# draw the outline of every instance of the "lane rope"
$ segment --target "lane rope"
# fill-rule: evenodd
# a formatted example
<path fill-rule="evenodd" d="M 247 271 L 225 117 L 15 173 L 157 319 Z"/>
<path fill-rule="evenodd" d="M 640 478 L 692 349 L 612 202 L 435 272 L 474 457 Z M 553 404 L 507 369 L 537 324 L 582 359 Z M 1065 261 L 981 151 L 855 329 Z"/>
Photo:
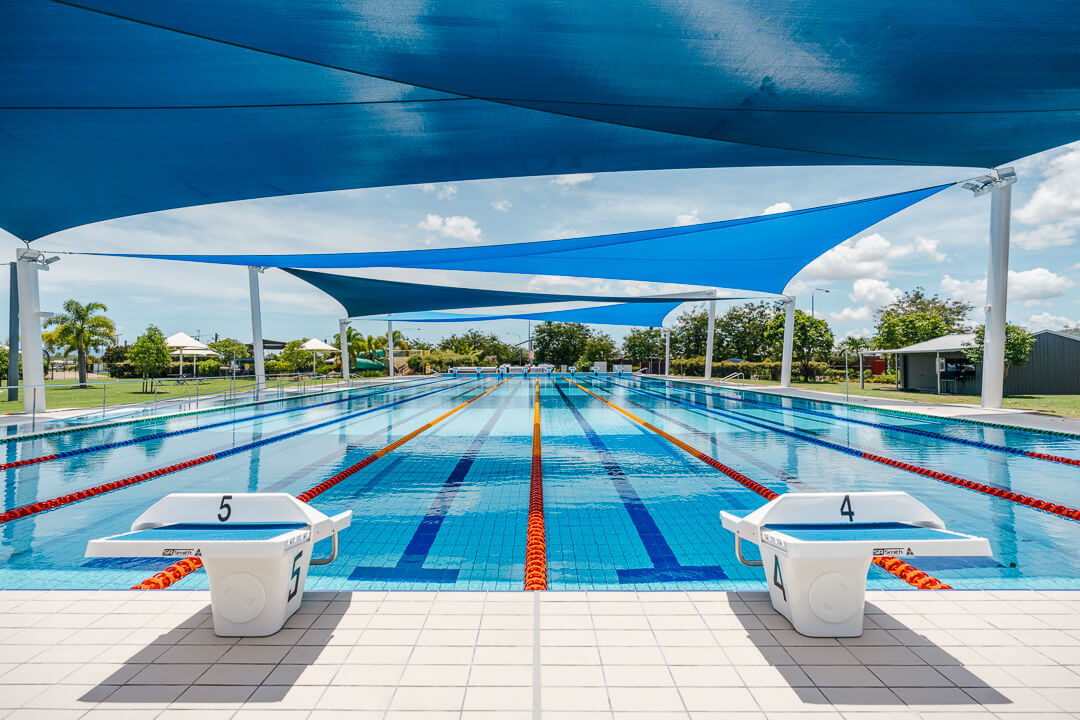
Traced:
<path fill-rule="evenodd" d="M 914 464 L 896 460 L 793 431 L 761 421 L 748 419 L 744 416 L 703 406 L 699 403 L 671 398 L 654 391 L 623 385 L 611 380 L 615 385 L 646 394 L 654 395 L 676 405 L 686 406 L 696 410 L 728 418 L 734 421 L 758 427 L 853 456 L 869 460 L 967 489 L 1027 506 L 1037 510 L 1080 522 L 1080 509 L 1042 500 L 1001 488 L 963 478 L 952 474 L 935 471 Z"/>
<path fill-rule="evenodd" d="M 961 438 L 940 433 L 839 416 L 806 408 L 788 408 L 772 403 L 759 401 L 696 389 L 688 389 L 683 391 L 703 394 L 721 399 L 764 407 L 782 413 L 786 410 L 798 413 L 814 416 L 891 431 L 946 441 L 959 444 L 1046 461 L 1080 467 L 1080 459 L 1043 453 L 976 440 Z"/>
<path fill-rule="evenodd" d="M 374 462 L 475 401 L 507 382 L 508 378 L 487 389 L 399 439 L 334 475 L 297 496 L 300 501 L 308 503 L 313 499 Z M 202 561 L 198 558 L 190 557 L 177 562 L 131 588 L 149 590 L 164 589 L 202 567 Z"/>
<path fill-rule="evenodd" d="M 351 392 L 362 388 L 347 387 L 314 392 L 299 396 L 275 398 L 187 411 L 119 420 L 89 425 L 42 431 L 34 433 L 0 437 L 0 444 L 43 438 L 80 432 L 89 432 L 101 429 L 126 425 L 148 423 L 180 417 L 184 417 L 275 403 L 287 402 L 293 400 L 298 400 L 330 394 L 346 392 Z M 398 386 L 409 384 L 403 381 Z"/>
<path fill-rule="evenodd" d="M 277 435 L 271 436 L 193 459 L 90 488 L 65 495 L 29 504 L 0 513 L 0 524 L 68 505 L 87 499 L 176 472 L 198 465 L 234 455 L 244 451 L 290 438 L 317 429 L 345 421 L 451 389 L 460 385 L 449 386 L 392 402 Z"/>
<path fill-rule="evenodd" d="M 680 448 L 768 500 L 775 499 L 780 494 L 755 481 L 644 420 L 582 386 L 574 381 L 563 376 L 570 383 L 634 421 L 659 435 Z M 875 557 L 873 562 L 900 579 L 919 589 L 952 589 L 952 587 L 895 557 Z"/>
<path fill-rule="evenodd" d="M 547 589 L 547 563 L 542 472 L 540 406 L 540 377 L 536 381 L 536 388 L 534 400 L 532 453 L 529 505 L 526 539 L 526 553 L 524 591 L 541 591 Z"/>
<path fill-rule="evenodd" d="M 143 443 L 149 441 L 190 434 L 200 431 L 251 421 L 257 421 L 285 414 L 365 399 L 400 388 L 385 388 L 361 395 L 341 398 L 323 402 L 279 410 L 264 414 L 226 420 L 205 425 L 171 431 L 165 431 L 126 440 L 79 448 L 0 464 L 0 471 L 18 468 L 50 461 Z M 408 386 L 414 388 L 432 384 L 431 382 Z"/>
<path fill-rule="evenodd" d="M 800 398 L 796 396 L 786 396 L 813 402 L 817 402 L 885 414 L 916 417 L 925 420 L 945 420 L 952 422 L 990 427 L 1029 433 L 1057 436 L 1072 439 L 1080 439 L 1080 433 L 1034 428 L 976 419 L 957 417 L 943 418 L 918 412 L 902 410 L 871 405 L 864 405 L 821 398 Z M 694 386 L 715 387 L 720 386 L 684 380 L 668 380 L 668 382 Z M 745 390 L 743 392 L 753 393 L 759 395 L 771 396 L 771 393 L 764 393 L 759 391 Z M 824 392 L 822 391 L 808 391 L 812 392 Z"/>

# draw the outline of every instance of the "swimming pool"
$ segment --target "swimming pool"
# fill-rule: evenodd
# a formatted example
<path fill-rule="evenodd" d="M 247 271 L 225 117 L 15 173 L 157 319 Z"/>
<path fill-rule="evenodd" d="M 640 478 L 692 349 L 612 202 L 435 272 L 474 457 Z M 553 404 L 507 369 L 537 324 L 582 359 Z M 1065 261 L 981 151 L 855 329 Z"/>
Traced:
<path fill-rule="evenodd" d="M 327 514 L 352 509 L 354 524 L 343 533 L 338 561 L 310 570 L 308 589 L 431 589 L 512 590 L 523 588 L 534 447 L 534 404 L 537 400 L 548 589 L 765 589 L 759 570 L 741 565 L 717 516 L 721 509 L 743 514 L 766 502 L 761 494 L 732 478 L 739 474 L 775 492 L 904 489 L 931 507 L 955 531 L 989 537 L 994 558 L 916 558 L 914 566 L 957 588 L 1080 588 L 1080 521 L 1018 502 L 1019 495 L 1080 508 L 1080 465 L 1080 439 L 641 377 L 436 377 L 188 415 L 72 431 L 0 444 L 4 481 L 0 536 L 0 588 L 129 588 L 171 564 L 166 558 L 85 559 L 87 540 L 126 531 L 137 514 L 169 491 L 302 493 L 334 477 L 338 480 L 310 501 Z M 870 587 L 904 589 L 909 584 L 875 566 L 871 568 Z M 200 570 L 175 583 L 177 589 L 205 589 L 206 575 Z M 467 405 L 416 432 L 470 399 Z"/>

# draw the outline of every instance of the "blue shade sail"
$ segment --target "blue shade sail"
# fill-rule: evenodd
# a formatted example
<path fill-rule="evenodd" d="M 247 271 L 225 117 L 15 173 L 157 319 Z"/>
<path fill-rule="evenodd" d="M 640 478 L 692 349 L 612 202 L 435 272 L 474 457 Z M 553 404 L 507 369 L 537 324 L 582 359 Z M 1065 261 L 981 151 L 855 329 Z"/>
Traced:
<path fill-rule="evenodd" d="M 781 294 L 790 279 L 822 253 L 889 216 L 950 186 L 940 186 L 839 204 L 756 217 L 608 235 L 537 242 L 421 250 L 357 253 L 260 255 L 188 255 L 92 253 L 88 254 L 286 268 L 344 268 L 385 267 L 537 274 L 679 283 Z"/>
<path fill-rule="evenodd" d="M 660 303 L 624 303 L 572 309 L 487 315 L 441 312 L 415 312 L 376 317 L 365 317 L 364 320 L 383 320 L 399 322 L 437 323 L 469 323 L 485 321 L 515 319 L 556 322 L 656 327 L 661 327 L 666 316 L 682 303 L 676 302 Z"/>
<path fill-rule="evenodd" d="M 712 300 L 710 292 L 693 292 L 661 297 L 622 297 L 533 293 L 419 284 L 346 276 L 303 270 L 283 268 L 289 273 L 315 286 L 341 303 L 349 317 L 443 309 L 489 307 L 567 302 L 642 303 L 661 303 L 670 304 L 673 297 L 678 297 L 679 301 Z"/>
<path fill-rule="evenodd" d="M 0 225 L 25 240 L 93 221 L 169 208 L 285 194 L 414 183 L 547 174 L 691 167 L 883 164 L 992 166 L 1080 138 L 1080 4 L 1044 1 L 984 0 L 975 8 L 966 0 L 854 3 L 843 0 L 686 0 L 555 2 L 548 0 L 188 0 L 184 2 L 0 0 L 0 158 Z"/>

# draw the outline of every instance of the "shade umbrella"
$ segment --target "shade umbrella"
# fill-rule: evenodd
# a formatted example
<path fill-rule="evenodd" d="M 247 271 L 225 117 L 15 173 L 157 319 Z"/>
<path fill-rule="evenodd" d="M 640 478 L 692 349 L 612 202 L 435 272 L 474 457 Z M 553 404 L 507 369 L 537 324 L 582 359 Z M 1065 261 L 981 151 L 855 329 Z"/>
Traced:
<path fill-rule="evenodd" d="M 313 338 L 304 343 L 299 349 L 313 351 L 313 375 L 316 375 L 316 356 L 318 352 L 340 352 L 339 349 L 317 339 Z"/>
<path fill-rule="evenodd" d="M 183 332 L 179 332 L 167 338 L 165 342 L 167 346 L 174 349 L 171 355 L 179 355 L 180 359 L 180 376 L 183 377 L 183 359 L 185 354 L 192 355 L 216 355 L 216 353 L 205 344 L 193 338 L 189 335 Z"/>

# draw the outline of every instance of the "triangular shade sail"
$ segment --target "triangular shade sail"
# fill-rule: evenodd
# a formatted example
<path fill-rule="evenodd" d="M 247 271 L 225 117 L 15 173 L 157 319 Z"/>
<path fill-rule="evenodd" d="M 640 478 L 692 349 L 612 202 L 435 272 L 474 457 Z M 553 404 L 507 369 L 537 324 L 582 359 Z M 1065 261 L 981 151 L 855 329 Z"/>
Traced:
<path fill-rule="evenodd" d="M 308 340 L 300 346 L 300 350 L 323 352 L 337 352 L 340 350 L 322 341 L 314 338 Z"/>
<path fill-rule="evenodd" d="M 661 327 L 666 316 L 682 303 L 676 302 L 646 304 L 617 304 L 583 308 L 535 312 L 512 313 L 493 315 L 479 315 L 463 313 L 429 312 L 404 313 L 400 315 L 366 318 L 364 320 L 389 320 L 397 322 L 439 323 L 469 323 L 498 320 L 519 319 L 540 322 L 566 322 L 590 324 Z"/>
<path fill-rule="evenodd" d="M 676 227 L 553 241 L 424 250 L 358 253 L 265 255 L 188 255 L 92 253 L 88 254 L 289 268 L 337 268 L 392 267 L 554 275 L 680 283 L 782 294 L 787 283 L 805 266 L 831 248 L 893 214 L 950 186 L 940 186 L 786 213 Z M 442 307 L 467 307 L 463 304 Z"/>
<path fill-rule="evenodd" d="M 564 302 L 629 302 L 640 303 L 667 302 L 673 297 L 688 301 L 713 298 L 710 291 L 681 293 L 662 297 L 624 297 L 531 293 L 408 283 L 375 279 L 353 277 L 287 268 L 282 268 L 287 272 L 311 284 L 330 295 L 345 307 L 347 316 L 354 317 L 420 311 L 460 308 L 492 307 Z"/>
<path fill-rule="evenodd" d="M 1080 4 L 1045 1 L 983 0 L 976 6 L 957 0 L 853 3 L 848 0 L 687 1 L 429 0 L 423 3 L 340 0 L 194 0 L 166 3 L 141 0 L 0 0 L 0 65 L 11 82 L 0 83 L 0 226 L 27 240 L 87 222 L 162 209 L 258 197 L 372 186 L 528 175 L 688 167 L 883 164 L 992 166 L 1080 138 L 1080 58 L 1076 43 Z"/>

